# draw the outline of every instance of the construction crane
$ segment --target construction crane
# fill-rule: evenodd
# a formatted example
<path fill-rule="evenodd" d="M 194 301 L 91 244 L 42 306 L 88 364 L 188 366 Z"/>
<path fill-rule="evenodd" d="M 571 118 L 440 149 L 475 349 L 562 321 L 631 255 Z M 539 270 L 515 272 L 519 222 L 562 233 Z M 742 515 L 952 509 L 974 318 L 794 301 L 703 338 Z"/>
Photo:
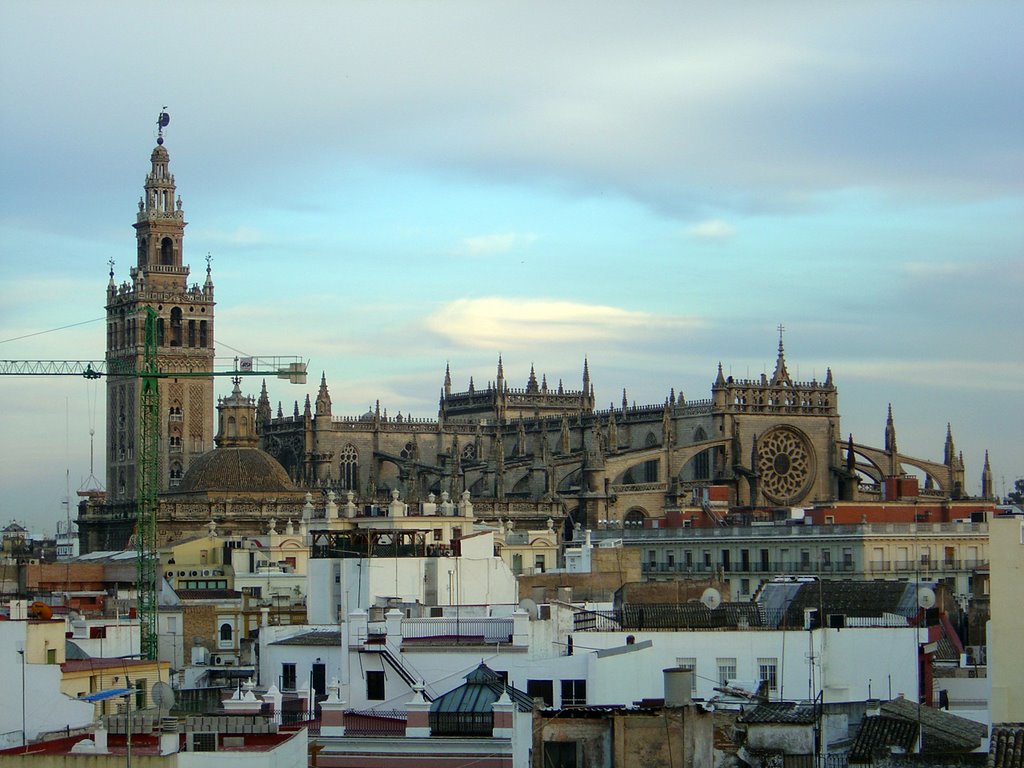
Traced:
<path fill-rule="evenodd" d="M 120 361 L 70 360 L 0 360 L 0 375 L 75 375 L 94 380 L 106 375 L 140 378 L 139 437 L 138 460 L 136 464 L 136 523 L 135 542 L 137 554 L 137 613 L 140 623 L 140 656 L 153 661 L 157 658 L 157 599 L 158 593 L 157 566 L 158 562 L 156 528 L 158 504 L 159 446 L 159 408 L 158 381 L 162 378 L 203 378 L 213 376 L 273 376 L 301 384 L 306 382 L 307 364 L 297 357 L 259 357 L 236 359 L 233 370 L 218 371 L 160 372 L 157 363 L 157 313 L 150 307 L 145 307 L 144 352 L 141 370 L 136 370 Z"/>

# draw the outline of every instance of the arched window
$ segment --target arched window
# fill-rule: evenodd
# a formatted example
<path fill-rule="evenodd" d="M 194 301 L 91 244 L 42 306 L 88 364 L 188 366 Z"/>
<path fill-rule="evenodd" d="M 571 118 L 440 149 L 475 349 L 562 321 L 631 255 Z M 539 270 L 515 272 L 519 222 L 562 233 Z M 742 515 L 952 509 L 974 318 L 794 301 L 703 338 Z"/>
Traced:
<path fill-rule="evenodd" d="M 173 243 L 170 237 L 165 237 L 161 242 L 161 265 L 169 266 L 173 265 Z"/>
<path fill-rule="evenodd" d="M 220 624 L 219 635 L 219 647 L 231 647 L 233 642 L 233 628 L 230 622 L 224 622 Z"/>
<path fill-rule="evenodd" d="M 227 436 L 232 438 L 237 436 L 237 428 L 235 419 L 233 416 L 229 416 L 227 420 L 226 425 Z"/>
<path fill-rule="evenodd" d="M 138 244 L 138 266 L 142 267 L 146 266 L 147 258 L 147 239 L 144 237 L 139 239 Z"/>
<path fill-rule="evenodd" d="M 340 455 L 339 474 L 339 480 L 342 490 L 358 490 L 358 450 L 351 444 L 347 444 L 341 451 Z"/>
<path fill-rule="evenodd" d="M 402 450 L 400 454 L 403 459 L 415 458 L 416 452 L 414 443 L 408 442 Z"/>
<path fill-rule="evenodd" d="M 170 322 L 170 327 L 171 331 L 170 346 L 181 346 L 182 340 L 182 311 L 178 306 L 171 309 Z"/>
<path fill-rule="evenodd" d="M 208 342 L 207 335 L 207 320 L 201 320 L 200 323 L 199 342 L 199 346 L 203 348 L 207 347 Z"/>
<path fill-rule="evenodd" d="M 476 461 L 477 457 L 476 447 L 474 443 L 470 443 L 462 448 L 461 457 L 462 461 L 471 463 Z"/>

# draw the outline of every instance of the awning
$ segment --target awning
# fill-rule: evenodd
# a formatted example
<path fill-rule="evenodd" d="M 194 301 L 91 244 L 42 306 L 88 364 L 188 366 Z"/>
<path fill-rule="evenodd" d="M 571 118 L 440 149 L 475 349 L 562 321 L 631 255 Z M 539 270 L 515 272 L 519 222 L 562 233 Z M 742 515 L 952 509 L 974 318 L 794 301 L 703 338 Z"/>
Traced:
<path fill-rule="evenodd" d="M 93 702 L 102 701 L 113 698 L 121 697 L 135 693 L 136 689 L 132 688 L 119 688 L 115 689 L 110 689 L 96 692 L 79 698 L 82 701 Z"/>

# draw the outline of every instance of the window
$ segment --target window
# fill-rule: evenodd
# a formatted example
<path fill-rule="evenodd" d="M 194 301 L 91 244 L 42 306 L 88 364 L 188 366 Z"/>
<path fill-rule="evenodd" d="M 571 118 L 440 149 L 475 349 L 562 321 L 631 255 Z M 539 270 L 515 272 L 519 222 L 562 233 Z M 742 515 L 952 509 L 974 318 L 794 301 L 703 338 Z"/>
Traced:
<path fill-rule="evenodd" d="M 740 594 L 746 595 L 750 593 L 750 579 L 746 578 L 742 578 L 740 584 Z"/>
<path fill-rule="evenodd" d="M 554 706 L 553 691 L 553 680 L 528 680 L 526 690 L 527 694 L 532 698 L 538 698 L 543 700 L 545 706 L 550 707 Z"/>
<path fill-rule="evenodd" d="M 826 569 L 831 568 L 831 551 L 827 549 L 821 551 L 822 567 Z"/>
<path fill-rule="evenodd" d="M 51 648 L 46 650 L 46 664 L 57 664 L 56 653 L 56 649 Z"/>
<path fill-rule="evenodd" d="M 695 695 L 697 691 L 697 676 L 696 672 L 697 662 L 697 657 L 676 657 L 676 665 L 680 667 L 687 667 L 692 669 L 691 680 L 691 694 Z"/>
<path fill-rule="evenodd" d="M 522 553 L 514 553 L 512 556 L 512 572 L 516 575 L 522 574 Z"/>
<path fill-rule="evenodd" d="M 385 676 L 383 671 L 371 671 L 366 671 L 366 696 L 368 700 L 375 701 L 381 701 L 385 699 Z"/>
<path fill-rule="evenodd" d="M 718 673 L 719 684 L 724 685 L 730 680 L 735 680 L 737 676 L 737 666 L 736 657 L 730 658 L 717 658 L 716 661 Z"/>
<path fill-rule="evenodd" d="M 778 662 L 777 658 L 757 658 L 760 680 L 766 683 L 769 691 L 777 691 L 777 683 L 778 685 L 777 674 Z"/>
<path fill-rule="evenodd" d="M 543 748 L 544 752 L 543 765 L 547 768 L 577 768 L 578 764 L 577 759 L 577 742 L 560 741 L 556 742 L 544 742 Z"/>
<path fill-rule="evenodd" d="M 219 630 L 219 642 L 218 647 L 223 648 L 231 648 L 233 644 L 233 628 L 231 623 L 226 621 L 221 623 Z"/>
<path fill-rule="evenodd" d="M 145 679 L 139 679 L 136 683 L 135 705 L 136 709 L 146 709 L 146 701 L 147 683 Z"/>
<path fill-rule="evenodd" d="M 281 690 L 295 691 L 296 687 L 296 665 L 293 663 L 282 663 L 281 686 Z"/>
<path fill-rule="evenodd" d="M 574 706 L 586 706 L 586 680 L 561 680 L 561 704 L 563 707 Z"/>
<path fill-rule="evenodd" d="M 342 450 L 340 456 L 339 475 L 340 487 L 344 490 L 357 490 L 359 481 L 358 472 L 358 450 L 351 444 L 347 444 Z"/>
<path fill-rule="evenodd" d="M 545 571 L 546 560 L 544 555 L 535 555 L 535 572 L 540 573 L 544 573 Z"/>

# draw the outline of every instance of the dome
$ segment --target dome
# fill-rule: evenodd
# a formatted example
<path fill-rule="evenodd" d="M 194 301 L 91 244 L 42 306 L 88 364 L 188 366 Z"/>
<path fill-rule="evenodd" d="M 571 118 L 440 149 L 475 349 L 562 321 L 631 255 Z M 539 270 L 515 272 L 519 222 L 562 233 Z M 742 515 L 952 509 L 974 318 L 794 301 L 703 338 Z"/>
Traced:
<path fill-rule="evenodd" d="M 269 454 L 257 448 L 243 447 L 220 447 L 201 456 L 191 464 L 174 492 L 181 493 L 190 493 L 214 491 L 244 493 L 297 492 L 281 464 Z"/>

